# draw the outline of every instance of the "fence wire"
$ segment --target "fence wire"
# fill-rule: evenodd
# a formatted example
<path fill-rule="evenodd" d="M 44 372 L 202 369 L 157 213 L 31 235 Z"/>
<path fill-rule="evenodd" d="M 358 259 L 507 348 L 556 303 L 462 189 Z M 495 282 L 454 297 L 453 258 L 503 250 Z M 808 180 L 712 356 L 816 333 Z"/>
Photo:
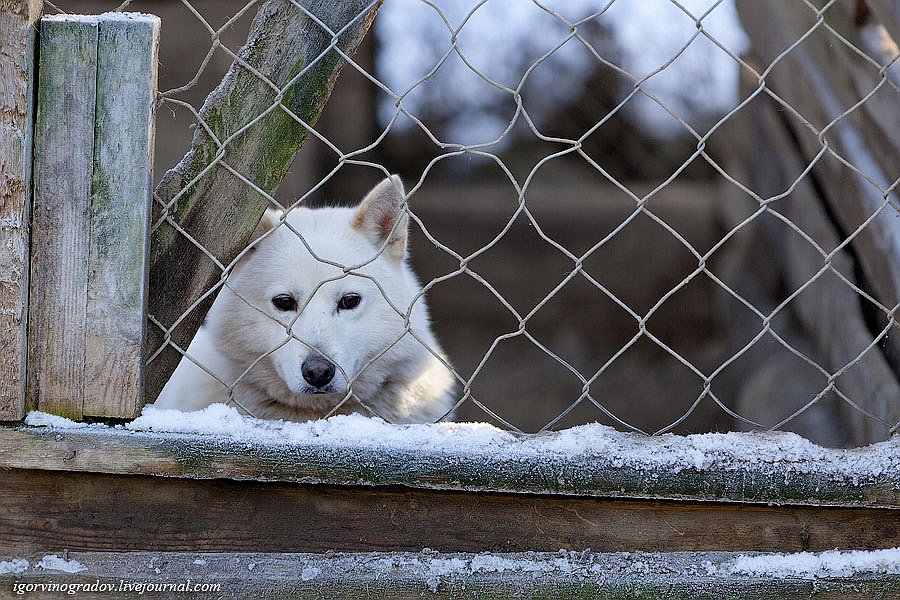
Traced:
<path fill-rule="evenodd" d="M 215 139 L 219 151 L 207 168 L 228 170 L 251 191 L 287 213 L 308 203 L 351 165 L 373 169 L 388 177 L 398 166 L 368 160 L 402 125 L 429 140 L 434 154 L 408 183 L 404 208 L 412 225 L 437 252 L 443 253 L 458 267 L 426 281 L 410 306 L 395 306 L 380 281 L 372 281 L 406 326 L 397 338 L 368 356 L 364 367 L 354 376 L 335 363 L 351 390 L 321 417 L 343 412 L 354 400 L 368 415 L 385 416 L 352 393 L 358 377 L 409 335 L 427 345 L 410 323 L 413 307 L 466 277 L 480 286 L 511 316 L 514 326 L 496 336 L 471 369 L 453 368 L 457 358 L 430 347 L 429 352 L 451 369 L 458 387 L 452 407 L 441 416 L 447 420 L 463 409 L 478 408 L 483 417 L 519 433 L 540 433 L 560 427 L 573 412 L 589 406 L 594 414 L 622 429 L 653 435 L 678 430 L 702 405 L 713 404 L 740 429 L 784 429 L 829 397 L 878 424 L 883 438 L 897 431 L 897 405 L 875 410 L 867 397 L 855 397 L 842 386 L 847 374 L 871 356 L 884 354 L 889 334 L 896 325 L 897 297 L 886 300 L 865 283 L 865 277 L 836 265 L 844 255 L 862 252 L 859 239 L 879 219 L 898 217 L 897 175 L 872 169 L 844 151 L 861 140 L 848 138 L 849 123 L 877 94 L 900 93 L 895 66 L 900 54 L 882 28 L 878 53 L 862 46 L 864 39 L 829 16 L 839 3 L 791 0 L 806 11 L 810 26 L 768 61 L 760 61 L 722 42 L 706 27 L 711 15 L 730 7 L 724 0 L 712 2 L 700 13 L 675 0 L 670 2 L 683 16 L 683 43 L 654 70 L 638 75 L 626 68 L 627 62 L 599 46 L 591 28 L 607 26 L 605 20 L 620 0 L 613 0 L 577 16 L 534 0 L 533 7 L 565 32 L 526 67 L 514 85 L 501 81 L 471 59 L 460 39 L 488 0 L 474 3 L 461 18 L 439 2 L 421 0 L 443 25 L 446 42 L 435 41 L 435 62 L 427 72 L 403 89 L 393 89 L 373 66 L 345 53 L 336 43 L 340 35 L 299 1 L 285 2 L 284 10 L 301 11 L 333 39 L 325 53 L 336 53 L 356 72 L 383 98 L 383 124 L 371 142 L 356 148 L 338 147 L 323 130 L 304 121 L 282 101 L 291 84 L 278 86 L 244 61 L 224 40 L 241 21 L 250 18 L 263 2 L 235 3 L 234 13 L 219 27 L 212 25 L 199 2 L 182 0 L 184 18 L 195 20 L 207 34 L 195 44 L 207 48 L 198 68 L 190 79 L 159 92 L 160 109 L 185 110 Z M 518 200 L 495 236 L 473 252 L 462 252 L 445 242 L 416 207 L 416 196 L 443 185 L 442 164 L 458 157 L 474 157 L 494 165 Z M 545 229 L 531 202 L 533 181 L 544 166 L 562 159 L 578 161 L 599 180 L 629 198 L 632 206 L 619 224 L 582 251 L 574 251 Z M 304 127 L 330 156 L 333 166 L 298 199 L 280 200 L 228 163 L 229 143 L 272 111 L 280 111 Z M 647 310 L 639 310 L 584 266 L 638 219 L 650 219 L 692 257 L 693 268 L 673 286 L 660 292 Z M 558 413 L 529 432 L 475 389 L 502 344 L 514 339 L 525 340 L 563 370 L 551 376 L 572 378 L 580 388 Z M 624 93 L 591 125 L 571 137 L 544 130 L 540 116 L 529 112 L 529 95 L 544 93 L 529 86 L 536 70 L 564 49 L 574 46 L 591 58 L 590 68 L 602 68 L 624 86 Z M 574 365 L 528 328 L 537 314 L 573 281 L 590 284 L 598 302 L 612 302 L 634 333 L 593 371 Z M 769 307 L 712 266 L 721 251 L 765 218 L 802 239 L 819 257 L 818 269 Z M 799 152 L 791 158 L 800 165 L 799 173 L 778 193 L 764 194 L 733 170 L 736 154 L 712 150 L 714 136 L 763 100 L 796 129 L 794 135 L 816 139 L 817 150 L 806 157 Z M 639 192 L 587 147 L 605 127 L 629 112 L 639 98 L 677 125 L 679 136 L 690 141 L 690 152 L 645 192 Z M 676 418 L 652 428 L 612 408 L 608 398 L 594 392 L 596 385 L 633 347 L 649 343 L 692 374 L 696 385 L 692 400 L 677 410 Z M 713 288 L 754 317 L 756 331 L 708 368 L 655 330 L 650 319 L 694 281 Z M 830 364 L 783 332 L 776 323 L 824 277 L 836 278 L 854 295 L 872 330 L 869 342 L 840 364 Z M 452 64 L 459 64 L 512 106 L 499 135 L 466 145 L 416 111 L 415 95 Z M 867 90 L 849 105 L 833 105 L 826 120 L 798 104 L 798 98 L 772 82 L 774 72 L 813 42 L 813 36 L 826 36 L 832 47 L 871 67 Z M 766 354 L 784 351 L 817 373 L 822 387 L 791 404 L 780 416 L 765 421 L 752 417 L 715 388 L 726 372 L 741 368 L 741 359 L 764 346 Z M 653 87 L 653 79 L 677 63 L 689 48 L 704 41 L 728 57 L 745 82 L 746 94 L 703 127 Z M 525 221 L 545 244 L 539 251 L 560 256 L 570 264 L 553 288 L 529 310 L 521 309 L 472 264 L 491 256 L 514 225 Z M 862 219 L 841 231 L 839 243 L 831 248 L 796 222 L 796 213 L 784 208 L 801 185 L 829 185 L 814 173 L 832 159 L 863 182 L 861 195 L 874 195 L 878 204 Z M 709 249 L 701 248 L 671 223 L 654 202 L 699 164 L 712 174 L 703 181 L 750 201 L 750 208 L 732 221 Z M 273 91 L 274 101 L 262 114 L 247 114 L 244 126 L 226 139 L 216 139 L 213 127 L 202 119 L 200 107 L 182 97 L 197 88 L 220 53 L 252 73 Z M 328 356 L 291 329 L 313 297 L 313 289 L 284 329 L 285 338 L 268 352 L 253 358 L 235 381 L 220 381 L 241 411 L 255 414 L 234 392 L 255 367 L 293 339 L 311 351 Z M 509 144 L 525 131 L 555 148 L 523 171 L 509 165 Z M 249 308 L 267 316 L 267 308 L 254 305 L 227 277 L 250 248 L 226 263 L 192 239 L 199 250 L 220 267 L 222 279 L 208 294 L 226 285 Z M 151 313 L 150 324 L 163 332 L 167 344 L 216 379 L 214 370 L 173 341 L 172 334 L 182 321 L 162 323 Z M 377 257 L 361 257 L 359 264 L 343 265 L 318 257 L 342 272 L 315 287 L 346 277 L 372 278 L 361 271 Z M 180 194 L 167 201 L 157 197 L 163 216 L 153 227 L 167 223 L 190 237 L 169 213 Z M 824 76 L 811 70 L 798 74 L 816 95 L 815 82 Z M 116 10 L 135 10 L 139 2 L 125 1 Z M 782 162 L 782 156 L 756 157 L 774 164 Z M 455 215 L 461 229 L 472 215 Z M 206 297 L 197 299 L 187 312 L 199 309 Z M 541 403 L 541 398 L 524 398 L 521 403 Z M 150 362 L 164 350 L 151 348 Z M 633 277 L 640 277 L 641 265 L 634 265 Z M 288 222 L 278 224 L 300 234 Z M 655 157 L 646 154 L 648 169 Z M 771 269 L 781 268 L 773 258 Z"/>

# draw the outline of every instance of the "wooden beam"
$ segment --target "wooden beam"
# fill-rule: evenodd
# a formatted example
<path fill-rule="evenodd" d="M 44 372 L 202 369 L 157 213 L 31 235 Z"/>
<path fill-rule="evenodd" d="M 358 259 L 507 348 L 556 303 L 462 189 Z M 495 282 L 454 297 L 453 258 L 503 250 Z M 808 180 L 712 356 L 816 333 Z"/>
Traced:
<path fill-rule="evenodd" d="M 126 14 L 101 17 L 98 42 L 96 112 L 93 164 L 90 248 L 86 322 L 84 415 L 131 418 L 138 414 L 143 403 L 144 339 L 145 334 L 155 94 L 157 78 L 157 56 L 160 23 L 158 17 Z"/>
<path fill-rule="evenodd" d="M 298 4 L 338 33 L 336 46 L 351 54 L 367 31 L 381 2 L 370 0 L 337 1 L 333 0 L 267 0 L 255 16 L 247 42 L 224 79 L 203 105 L 190 151 L 176 167 L 168 172 L 157 187 L 151 248 L 150 314 L 168 329 L 182 319 L 170 336 L 183 349 L 187 348 L 215 295 L 188 313 L 188 309 L 222 279 L 222 270 L 194 244 L 200 244 L 225 266 L 245 247 L 267 204 L 267 199 L 233 173 L 237 172 L 267 194 L 274 193 L 309 131 L 280 106 L 268 112 L 278 102 L 310 126 L 317 120 L 344 62 L 332 45 L 332 35 L 300 8 Z M 165 331 L 151 324 L 148 331 L 147 401 L 155 400 L 182 356 L 166 342 Z M 194 238 L 189 240 L 174 224 Z M 281 96 L 272 86 L 284 91 Z"/>
<path fill-rule="evenodd" d="M 403 489 L 181 479 L 19 470 L 9 470 L 0 481 L 0 497 L 5 498 L 0 519 L 0 555 L 33 554 L 50 547 L 81 551 L 234 552 L 418 551 L 425 547 L 445 552 L 594 550 L 604 552 L 637 551 L 673 552 L 692 551 L 818 551 L 836 549 L 879 549 L 900 546 L 900 511 L 892 509 L 752 506 L 680 501 L 614 500 L 594 498 Z"/>
<path fill-rule="evenodd" d="M 31 157 L 33 112 L 35 25 L 43 6 L 41 0 L 11 0 L 0 3 L 0 90 L 0 421 L 21 419 L 24 415 L 27 348 L 26 344 L 27 330 L 29 235 L 31 195 Z"/>
<path fill-rule="evenodd" d="M 34 189 L 29 337 L 28 399 L 32 406 L 74 419 L 82 418 L 84 399 L 84 371 L 88 267 L 90 247 L 91 193 L 93 163 L 98 28 L 96 21 L 58 17 L 42 19 L 35 130 Z"/>
<path fill-rule="evenodd" d="M 373 553 L 284 553 L 68 552 L 65 556 L 85 569 L 73 575 L 36 567 L 42 556 L 33 556 L 23 571 L 0 576 L 0 586 L 14 593 L 42 583 L 85 584 L 78 598 L 108 598 L 116 593 L 140 595 L 139 589 L 122 589 L 122 583 L 179 586 L 218 586 L 213 588 L 194 588 L 190 596 L 211 595 L 265 600 L 303 598 L 353 599 L 471 598 L 571 600 L 645 598 L 726 598 L 734 600 L 768 598 L 809 600 L 892 598 L 900 593 L 900 577 L 863 572 L 843 579 L 784 577 L 733 573 L 733 565 L 739 554 L 712 552 L 680 553 L 602 553 L 584 550 L 564 553 L 496 553 L 489 556 L 470 553 L 407 552 Z M 177 593 L 178 587 L 154 589 L 147 585 L 142 589 L 148 596 Z"/>
<path fill-rule="evenodd" d="M 664 499 L 669 498 L 782 505 L 900 507 L 900 486 L 895 465 L 900 463 L 900 450 L 894 451 L 888 442 L 867 449 L 823 450 L 817 458 L 757 460 L 749 449 L 758 434 L 745 434 L 748 445 L 747 457 L 722 460 L 705 459 L 703 468 L 687 468 L 672 464 L 631 466 L 621 464 L 621 459 L 604 454 L 546 455 L 532 461 L 515 456 L 500 456 L 494 450 L 450 451 L 441 448 L 412 450 L 393 446 L 374 448 L 351 444 L 323 447 L 316 444 L 247 442 L 211 436 L 133 431 L 96 425 L 75 429 L 19 426 L 0 428 L 0 469 L 28 469 L 203 479 L 218 478 L 245 480 L 365 486 L 400 486 L 419 489 L 624 498 Z M 787 447 L 796 442 L 790 434 L 764 434 Z M 740 435 L 732 442 L 741 449 Z"/>

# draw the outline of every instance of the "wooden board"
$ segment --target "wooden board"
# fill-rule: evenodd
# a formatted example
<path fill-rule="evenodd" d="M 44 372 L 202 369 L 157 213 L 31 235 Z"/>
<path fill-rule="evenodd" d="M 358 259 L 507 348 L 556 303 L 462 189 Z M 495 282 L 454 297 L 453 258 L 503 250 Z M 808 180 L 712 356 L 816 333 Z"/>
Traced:
<path fill-rule="evenodd" d="M 147 290 L 150 202 L 159 23 L 158 17 L 125 15 L 115 19 L 103 18 L 99 25 L 97 91 L 93 167 L 85 367 L 84 415 L 129 418 L 137 415 L 143 403 L 143 347 Z"/>
<path fill-rule="evenodd" d="M 41 30 L 34 169 L 34 199 L 30 298 L 28 399 L 31 406 L 78 420 L 83 416 L 85 344 L 90 218 L 98 29 L 96 22 L 54 19 L 44 19 Z"/>
<path fill-rule="evenodd" d="M 879 69 L 861 59 L 823 27 L 782 57 L 782 52 L 807 32 L 817 20 L 813 10 L 803 3 L 741 0 L 736 5 L 756 53 L 767 68 L 778 56 L 780 61 L 767 76 L 766 85 L 818 131 L 829 126 L 825 139 L 834 151 L 885 190 L 900 174 L 900 145 L 895 134 L 900 118 L 896 96 L 888 85 L 873 95 L 868 95 L 882 80 Z M 892 205 L 882 208 L 884 197 L 877 187 L 829 154 L 824 154 L 812 170 L 825 206 L 838 230 L 838 238 L 845 239 L 877 211 L 882 211 L 855 236 L 850 246 L 856 262 L 859 286 L 889 309 L 900 301 L 900 222 Z M 779 113 L 793 136 L 796 153 L 806 165 L 819 153 L 823 144 L 808 126 L 779 105 Z M 872 394 L 855 400 L 867 410 L 892 424 L 900 421 L 900 402 L 881 402 L 884 396 Z M 900 377 L 900 339 L 896 324 L 889 333 L 872 351 L 882 353 L 896 378 Z M 835 3 L 825 12 L 825 22 L 853 42 L 860 43 L 842 3 Z M 871 313 L 874 324 L 870 326 L 872 338 L 887 322 L 885 314 L 862 299 L 860 304 Z M 865 96 L 866 102 L 843 115 Z M 895 189 L 890 197 L 897 203 Z"/>
<path fill-rule="evenodd" d="M 32 138 L 35 23 L 41 12 L 42 3 L 38 0 L 14 0 L 0 3 L 0 89 L 0 421 L 21 419 L 24 413 L 27 349 L 26 345 L 28 292 L 29 234 L 31 193 L 31 152 Z"/>
<path fill-rule="evenodd" d="M 420 489 L 521 493 L 616 498 L 681 499 L 791 505 L 900 508 L 900 482 L 895 465 L 900 464 L 900 457 L 883 445 L 878 449 L 830 450 L 815 460 L 772 459 L 764 462 L 749 457 L 724 464 L 712 459 L 702 468 L 684 468 L 676 465 L 636 467 L 622 465 L 616 458 L 600 453 L 528 460 L 474 449 L 468 452 L 390 447 L 361 448 L 356 444 L 324 446 L 314 444 L 245 442 L 211 436 L 129 431 L 96 425 L 72 430 L 22 426 L 0 428 L 0 469 L 34 469 L 206 479 L 213 478 L 358 486 L 401 486 Z M 733 434 L 734 447 L 740 448 L 742 436 Z M 861 470 L 844 470 L 843 465 L 860 465 Z M 771 437 L 789 438 L 789 434 L 766 434 Z M 875 465 L 880 475 L 869 472 Z"/>
<path fill-rule="evenodd" d="M 43 471 L 9 470 L 0 481 L 0 497 L 4 498 L 0 521 L 0 555 L 30 554 L 49 548 L 90 551 L 313 552 L 340 551 L 417 551 L 425 547 L 446 552 L 592 550 L 606 552 L 631 551 L 818 551 L 834 549 L 874 549 L 900 546 L 900 510 L 886 509 L 745 506 L 725 503 L 627 500 L 512 494 L 471 493 L 393 488 L 351 487 L 124 476 Z"/>
<path fill-rule="evenodd" d="M 121 14 L 106 17 L 56 16 L 43 19 L 35 149 L 35 204 L 33 233 L 32 294 L 29 394 L 31 404 L 42 410 L 77 419 L 83 416 L 134 417 L 142 403 L 143 348 L 147 282 L 153 116 L 159 20 L 155 17 Z"/>
<path fill-rule="evenodd" d="M 531 598 L 570 600 L 648 598 L 730 600 L 770 598 L 808 600 L 893 598 L 900 594 L 900 577 L 864 573 L 845 579 L 807 579 L 729 574 L 730 566 L 738 556 L 728 553 L 627 554 L 584 551 L 573 553 L 505 553 L 488 556 L 467 553 L 334 553 L 326 555 L 302 553 L 231 553 L 69 552 L 65 556 L 85 568 L 76 575 L 35 568 L 42 555 L 28 557 L 31 567 L 19 574 L 0 575 L 0 588 L 14 591 L 43 583 L 87 584 L 77 598 L 108 598 L 116 592 L 126 593 L 121 582 L 179 586 L 210 585 L 182 597 L 253 598 L 268 600 L 285 598 L 353 599 L 462 598 Z M 163 597 L 152 593 L 148 585 L 144 597 Z M 175 597 L 175 586 L 164 597 Z M 499 568 L 490 569 L 491 559 Z"/>
<path fill-rule="evenodd" d="M 195 246 L 199 243 L 222 265 L 228 265 L 246 245 L 269 201 L 245 182 L 249 181 L 268 195 L 274 193 L 309 131 L 295 117 L 310 125 L 314 124 L 345 61 L 332 46 L 333 37 L 320 24 L 324 23 L 338 33 L 336 44 L 343 52 L 352 54 L 368 29 L 381 2 L 366 0 L 339 1 L 331 0 L 267 0 L 256 15 L 245 46 L 217 89 L 209 95 L 199 115 L 220 143 L 229 142 L 222 150 L 210 134 L 198 123 L 190 151 L 176 167 L 166 173 L 155 192 L 154 227 L 151 243 L 150 314 L 167 328 L 177 325 L 170 338 L 183 349 L 187 348 L 216 294 L 185 315 L 189 308 L 221 281 L 222 268 Z M 147 401 L 154 401 L 182 357 L 168 342 L 164 331 L 155 325 L 148 328 Z M 278 107 L 269 112 L 277 100 L 273 86 L 285 89 L 280 104 L 294 115 Z M 194 240 L 187 238 L 179 229 L 186 231 Z M 242 65 L 252 65 L 254 72 Z"/>
<path fill-rule="evenodd" d="M 852 361 L 871 343 L 874 336 L 865 323 L 858 294 L 831 272 L 825 272 L 790 304 L 815 346 L 812 357 L 830 372 L 836 372 Z M 803 150 L 797 146 L 782 112 L 770 98 L 762 96 L 750 108 L 755 125 L 754 135 L 765 150 L 755 158 L 762 162 L 750 187 L 765 197 L 773 197 L 790 188 L 806 165 L 802 160 Z M 836 380 L 837 387 L 852 400 L 866 406 L 880 417 L 890 417 L 892 405 L 900 398 L 900 385 L 882 353 L 873 349 L 862 356 L 859 361 Z M 840 244 L 839 225 L 833 222 L 827 207 L 827 200 L 818 193 L 815 176 L 808 175 L 796 185 L 791 195 L 774 203 L 772 208 L 788 218 L 828 253 Z M 825 265 L 825 259 L 814 246 L 780 222 L 778 235 L 782 238 L 785 256 L 784 273 L 789 291 L 797 290 Z M 887 437 L 887 428 L 842 400 L 826 397 L 820 402 L 835 402 L 840 424 L 834 428 L 846 430 L 850 443 L 861 445 Z M 845 250 L 834 254 L 831 265 L 850 281 L 858 285 L 854 271 L 854 256 Z M 773 423 L 787 415 L 783 412 L 770 415 Z M 778 162 L 766 158 L 778 156 Z M 802 404 L 813 398 L 803 398 Z"/>

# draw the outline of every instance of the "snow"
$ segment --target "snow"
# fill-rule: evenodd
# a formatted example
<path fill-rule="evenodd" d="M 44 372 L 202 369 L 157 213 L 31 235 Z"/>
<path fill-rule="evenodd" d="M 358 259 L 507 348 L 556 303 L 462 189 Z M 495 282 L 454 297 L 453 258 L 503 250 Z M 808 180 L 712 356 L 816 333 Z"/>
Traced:
<path fill-rule="evenodd" d="M 309 581 L 315 578 L 321 574 L 321 569 L 311 566 L 305 566 L 301 572 L 301 579 L 304 581 Z"/>
<path fill-rule="evenodd" d="M 33 411 L 26 416 L 25 423 L 28 425 L 49 427 L 57 429 L 79 429 L 90 428 L 90 424 L 86 423 L 73 421 L 69 419 L 48 413 Z"/>
<path fill-rule="evenodd" d="M 55 554 L 51 555 L 45 555 L 35 566 L 40 569 L 61 571 L 72 574 L 87 570 L 85 566 L 75 560 L 66 560 Z"/>
<path fill-rule="evenodd" d="M 13 559 L 8 561 L 0 561 L 0 575 L 11 574 L 9 573 L 20 574 L 26 571 L 29 566 L 29 561 L 22 559 Z"/>
<path fill-rule="evenodd" d="M 47 21 L 68 22 L 75 22 L 95 25 L 105 21 L 127 21 L 148 22 L 153 23 L 159 21 L 159 17 L 155 15 L 135 12 L 106 12 L 101 14 L 93 15 L 65 14 L 56 14 L 44 16 L 43 20 Z"/>
<path fill-rule="evenodd" d="M 548 467 L 593 463 L 610 467 L 671 472 L 723 470 L 728 471 L 745 470 L 750 467 L 767 472 L 805 473 L 856 481 L 900 473 L 900 438 L 857 449 L 824 449 L 795 434 L 784 432 L 748 433 L 713 433 L 682 436 L 671 434 L 653 437 L 621 432 L 601 424 L 589 424 L 538 436 L 518 436 L 485 423 L 446 423 L 415 425 L 392 425 L 380 419 L 357 415 L 344 415 L 302 423 L 253 419 L 224 404 L 216 404 L 195 412 L 159 409 L 148 404 L 136 420 L 115 428 L 136 432 L 154 432 L 213 436 L 252 446 L 284 446 L 313 448 L 328 451 L 375 451 L 385 454 L 414 454 L 419 457 L 463 458 L 473 462 L 486 461 L 491 464 L 501 461 L 538 464 Z M 26 424 L 62 430 L 79 429 L 110 430 L 110 426 L 78 423 L 43 413 L 33 412 L 26 417 Z M 564 487 L 569 482 L 561 479 L 557 482 Z"/>
<path fill-rule="evenodd" d="M 900 547 L 882 550 L 866 551 L 832 551 L 820 553 L 769 554 L 752 556 L 740 556 L 722 569 L 725 573 L 758 576 L 768 576 L 778 578 L 801 578 L 805 579 L 824 578 L 848 578 L 860 573 L 872 573 L 890 575 L 900 575 Z"/>

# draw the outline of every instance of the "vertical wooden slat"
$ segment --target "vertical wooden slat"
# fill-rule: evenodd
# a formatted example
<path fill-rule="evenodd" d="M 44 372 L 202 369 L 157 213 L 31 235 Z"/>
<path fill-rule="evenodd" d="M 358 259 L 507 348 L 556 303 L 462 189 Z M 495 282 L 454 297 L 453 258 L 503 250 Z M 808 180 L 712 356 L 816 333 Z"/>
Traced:
<path fill-rule="evenodd" d="M 93 416 L 136 417 L 142 403 L 143 367 L 148 248 L 153 135 L 153 104 L 156 91 L 156 74 L 159 21 L 156 17 L 132 15 L 102 16 L 99 28 L 98 65 L 93 171 L 85 365 L 84 414 Z"/>
<path fill-rule="evenodd" d="M 86 305 L 90 224 L 90 206 L 94 126 L 98 27 L 95 21 L 50 17 L 42 20 L 35 134 L 34 201 L 29 329 L 29 402 L 43 410 L 78 420 L 83 412 Z"/>
<path fill-rule="evenodd" d="M 24 415 L 28 286 L 29 235 L 31 175 L 31 159 L 35 24 L 41 13 L 41 0 L 5 0 L 0 3 L 0 110 L 0 421 L 21 419 Z"/>

